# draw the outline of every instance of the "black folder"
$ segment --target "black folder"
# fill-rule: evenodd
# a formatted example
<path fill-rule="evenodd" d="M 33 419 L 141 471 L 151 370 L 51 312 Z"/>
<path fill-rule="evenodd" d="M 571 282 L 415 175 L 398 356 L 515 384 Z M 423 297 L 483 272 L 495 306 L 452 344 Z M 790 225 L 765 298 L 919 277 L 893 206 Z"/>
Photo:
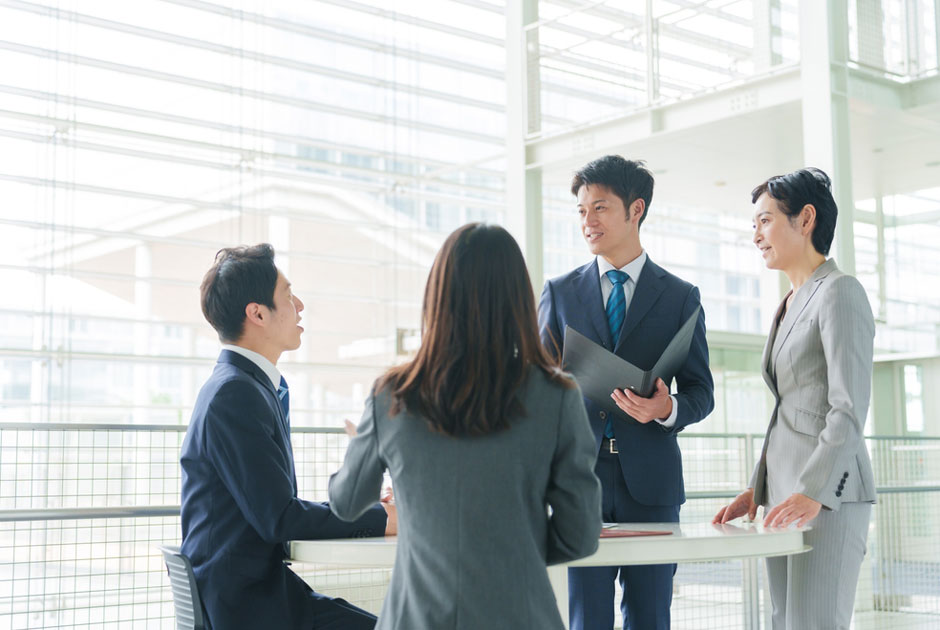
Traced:
<path fill-rule="evenodd" d="M 563 354 L 563 365 L 576 379 L 584 395 L 602 407 L 623 417 L 627 416 L 610 397 L 614 389 L 630 389 L 642 397 L 650 397 L 654 392 L 657 377 L 665 381 L 675 376 L 684 363 L 688 353 L 701 307 L 699 306 L 684 323 L 669 343 L 652 369 L 644 370 L 623 359 L 589 339 L 568 325 L 565 330 Z"/>

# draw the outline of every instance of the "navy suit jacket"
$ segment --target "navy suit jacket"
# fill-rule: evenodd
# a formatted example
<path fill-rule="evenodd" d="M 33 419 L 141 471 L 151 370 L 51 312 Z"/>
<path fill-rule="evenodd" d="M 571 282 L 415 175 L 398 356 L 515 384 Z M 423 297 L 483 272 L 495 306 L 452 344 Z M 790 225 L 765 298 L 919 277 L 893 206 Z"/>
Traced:
<path fill-rule="evenodd" d="M 377 505 L 354 523 L 345 523 L 333 515 L 328 504 L 298 500 L 289 428 L 270 378 L 255 363 L 237 353 L 222 350 L 212 375 L 199 393 L 181 452 L 182 482 L 182 552 L 190 557 L 203 605 L 213 630 L 268 628 L 310 630 L 313 626 L 313 600 L 310 587 L 284 564 L 287 542 L 293 539 L 341 538 L 355 536 L 382 536 L 386 519 L 384 508 Z"/>
<path fill-rule="evenodd" d="M 539 324 L 542 344 L 558 357 L 563 346 L 564 330 L 568 326 L 642 369 L 651 369 L 680 327 L 700 304 L 700 295 L 696 287 L 667 272 L 647 258 L 625 317 L 619 340 L 612 340 L 606 315 L 596 260 L 546 283 L 539 303 Z M 653 506 L 679 505 L 685 501 L 681 456 L 677 441 L 678 432 L 708 415 L 714 407 L 713 381 L 709 367 L 703 309 L 699 315 L 686 363 L 675 377 L 677 388 L 675 395 L 678 408 L 675 426 L 667 429 L 655 421 L 644 424 L 615 416 L 612 423 L 625 482 L 633 498 L 641 504 Z M 608 413 L 585 397 L 587 412 L 599 449 Z"/>

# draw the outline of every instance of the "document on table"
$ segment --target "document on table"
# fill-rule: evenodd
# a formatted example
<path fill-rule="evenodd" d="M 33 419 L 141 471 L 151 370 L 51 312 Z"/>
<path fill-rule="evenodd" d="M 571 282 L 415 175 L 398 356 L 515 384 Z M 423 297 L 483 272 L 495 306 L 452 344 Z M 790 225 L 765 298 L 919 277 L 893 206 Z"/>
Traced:
<path fill-rule="evenodd" d="M 629 389 L 643 397 L 650 397 L 655 390 L 656 378 L 665 380 L 674 377 L 684 363 L 688 353 L 701 307 L 698 307 L 683 324 L 666 347 L 654 366 L 648 370 L 643 370 L 602 347 L 569 326 L 565 330 L 563 353 L 563 367 L 575 377 L 584 395 L 600 406 L 622 417 L 628 416 L 616 406 L 610 396 L 614 389 Z"/>
<path fill-rule="evenodd" d="M 617 523 L 605 523 L 600 534 L 600 538 L 638 537 L 643 536 L 672 535 L 672 531 L 652 530 L 642 530 L 620 529 Z"/>
<path fill-rule="evenodd" d="M 628 530 L 606 529 L 601 531 L 600 538 L 610 538 L 633 537 L 649 536 L 670 535 L 673 533 L 669 531 L 651 530 Z"/>

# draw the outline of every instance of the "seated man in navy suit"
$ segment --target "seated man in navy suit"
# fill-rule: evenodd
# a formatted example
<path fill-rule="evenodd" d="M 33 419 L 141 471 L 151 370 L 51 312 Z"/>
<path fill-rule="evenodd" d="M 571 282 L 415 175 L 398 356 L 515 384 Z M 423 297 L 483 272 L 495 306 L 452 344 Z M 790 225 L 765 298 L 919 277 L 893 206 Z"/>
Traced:
<path fill-rule="evenodd" d="M 328 504 L 299 500 L 290 437 L 288 389 L 276 366 L 281 353 L 298 348 L 303 329 L 299 324 L 303 302 L 292 294 L 290 283 L 274 264 L 274 250 L 269 244 L 222 249 L 201 284 L 201 300 L 204 316 L 218 333 L 223 347 L 213 373 L 199 393 L 182 449 L 182 552 L 190 558 L 211 630 L 277 629 L 281 630 L 372 629 L 376 617 L 344 601 L 317 594 L 284 564 L 288 540 L 372 536 L 396 533 L 396 516 L 393 503 L 378 504 L 357 521 L 346 524 L 333 515 Z"/>
<path fill-rule="evenodd" d="M 616 156 L 606 156 L 588 164 L 574 175 L 571 191 L 576 196 L 582 234 L 595 260 L 546 283 L 539 304 L 539 322 L 543 345 L 556 353 L 562 346 L 565 327 L 569 326 L 642 369 L 651 369 L 679 328 L 701 304 L 698 289 L 654 264 L 640 244 L 639 231 L 651 203 L 654 179 L 642 163 Z M 602 518 L 608 522 L 679 522 L 679 507 L 685 501 L 680 452 L 676 436 L 684 427 L 703 419 L 714 408 L 713 382 L 708 363 L 704 311 L 700 312 L 686 362 L 675 376 L 677 392 L 670 396 L 670 383 L 658 379 L 650 400 L 618 388 L 610 396 L 627 417 L 618 417 L 585 398 L 599 453 L 595 471 L 602 483 Z M 614 580 L 618 577 L 624 592 L 620 606 L 625 630 L 668 630 L 675 565 L 660 565 L 569 569 L 569 619 L 572 630 L 610 630 L 613 626 Z"/>

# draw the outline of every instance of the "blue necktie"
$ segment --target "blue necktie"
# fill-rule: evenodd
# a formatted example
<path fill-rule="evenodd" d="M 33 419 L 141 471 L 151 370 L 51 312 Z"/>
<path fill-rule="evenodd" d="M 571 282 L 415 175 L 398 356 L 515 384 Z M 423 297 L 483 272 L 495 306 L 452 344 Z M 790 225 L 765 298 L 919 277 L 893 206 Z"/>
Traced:
<path fill-rule="evenodd" d="M 288 433 L 290 428 L 289 417 L 289 389 L 285 379 L 284 379 L 283 375 L 280 380 L 280 384 L 277 390 L 277 393 L 284 416 L 288 431 Z"/>
<path fill-rule="evenodd" d="M 277 391 L 277 395 L 282 409 L 284 413 L 285 426 L 287 437 L 287 446 L 289 454 L 290 471 L 291 475 L 293 491 L 293 496 L 297 497 L 297 484 L 290 438 L 289 399 L 289 389 L 285 379 L 282 375 Z M 283 545 L 286 554 L 289 555 L 289 548 L 286 542 Z"/>
<path fill-rule="evenodd" d="M 625 317 L 626 306 L 625 302 L 624 283 L 630 278 L 625 272 L 617 270 L 611 270 L 605 273 L 613 286 L 606 305 L 606 314 L 614 348 L 616 347 Z M 605 437 L 614 438 L 611 419 L 607 419 L 604 431 Z"/>

